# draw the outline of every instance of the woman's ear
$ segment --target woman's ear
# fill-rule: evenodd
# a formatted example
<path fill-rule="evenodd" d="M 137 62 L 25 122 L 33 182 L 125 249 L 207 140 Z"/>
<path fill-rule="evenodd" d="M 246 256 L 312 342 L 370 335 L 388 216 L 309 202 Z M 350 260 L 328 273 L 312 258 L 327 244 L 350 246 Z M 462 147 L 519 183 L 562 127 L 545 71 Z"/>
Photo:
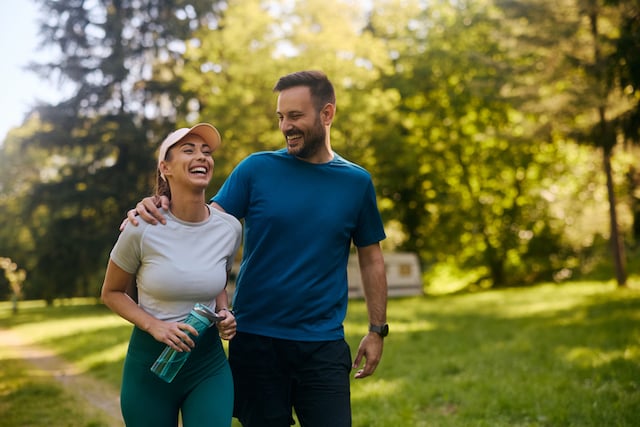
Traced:
<path fill-rule="evenodd" d="M 162 178 L 166 181 L 166 177 L 170 172 L 170 168 L 166 160 L 162 160 L 159 165 L 159 170 Z"/>

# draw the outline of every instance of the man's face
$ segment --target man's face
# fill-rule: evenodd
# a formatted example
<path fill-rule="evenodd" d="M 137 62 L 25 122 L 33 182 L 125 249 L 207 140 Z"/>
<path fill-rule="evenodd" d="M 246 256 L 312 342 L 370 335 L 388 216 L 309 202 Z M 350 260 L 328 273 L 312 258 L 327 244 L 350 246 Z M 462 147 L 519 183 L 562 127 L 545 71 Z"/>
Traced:
<path fill-rule="evenodd" d="M 315 154 L 324 146 L 326 137 L 326 130 L 320 119 L 319 115 L 316 111 L 312 101 L 309 88 L 305 86 L 298 86 L 292 88 L 286 89 L 280 92 L 277 103 L 277 113 L 279 120 L 279 126 L 281 131 L 285 137 L 287 146 L 288 153 L 302 159 L 309 159 Z"/>

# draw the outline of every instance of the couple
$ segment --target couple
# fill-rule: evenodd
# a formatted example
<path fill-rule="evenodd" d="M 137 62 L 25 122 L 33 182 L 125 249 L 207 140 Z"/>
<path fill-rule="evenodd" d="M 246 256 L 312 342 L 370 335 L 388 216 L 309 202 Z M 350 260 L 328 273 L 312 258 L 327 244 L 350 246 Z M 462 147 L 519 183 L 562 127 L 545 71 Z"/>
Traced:
<path fill-rule="evenodd" d="M 351 426 L 350 371 L 356 368 L 355 379 L 372 375 L 381 358 L 386 326 L 387 287 L 383 257 L 379 243 L 385 236 L 369 172 L 332 152 L 329 133 L 336 107 L 334 88 L 324 73 L 316 71 L 301 71 L 281 77 L 276 85 L 279 126 L 286 140 L 286 149 L 252 154 L 237 166 L 207 206 L 204 195 L 214 167 L 211 155 L 221 142 L 214 127 L 205 123 L 171 133 L 161 145 L 158 166 L 159 197 L 148 197 L 137 205 L 137 212 L 145 222 L 137 222 L 133 209 L 127 218 L 134 226 L 125 227 L 111 254 L 102 293 L 103 300 L 111 309 L 135 325 L 125 363 L 121 396 L 124 418 L 129 426 L 175 426 L 180 409 L 185 427 L 230 425 L 232 412 L 245 427 L 289 426 L 293 407 L 302 426 L 325 427 Z M 342 325 L 347 311 L 347 262 L 352 241 L 357 248 L 369 319 L 369 333 L 361 340 L 353 363 Z M 230 340 L 228 365 L 217 333 L 206 331 L 195 346 L 187 333 L 195 334 L 190 325 L 181 322 L 195 302 L 204 302 L 226 318 L 217 324 L 219 336 Z M 148 369 L 165 345 L 192 353 L 173 383 L 162 383 Z M 240 219 L 244 219 L 243 256 L 233 303 L 233 311 L 229 311 L 225 286 L 240 240 Z M 136 281 L 139 293 L 139 305 L 127 296 L 126 290 Z"/>

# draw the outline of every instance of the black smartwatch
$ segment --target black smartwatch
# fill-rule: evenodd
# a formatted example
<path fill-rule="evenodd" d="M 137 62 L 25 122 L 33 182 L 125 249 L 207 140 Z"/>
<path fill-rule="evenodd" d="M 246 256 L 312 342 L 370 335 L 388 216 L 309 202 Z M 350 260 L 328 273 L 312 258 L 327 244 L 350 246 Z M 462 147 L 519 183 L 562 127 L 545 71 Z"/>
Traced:
<path fill-rule="evenodd" d="M 369 330 L 370 332 L 374 332 L 378 334 L 383 338 L 387 336 L 389 332 L 389 327 L 386 323 L 382 325 L 376 325 L 370 324 L 369 326 Z"/>

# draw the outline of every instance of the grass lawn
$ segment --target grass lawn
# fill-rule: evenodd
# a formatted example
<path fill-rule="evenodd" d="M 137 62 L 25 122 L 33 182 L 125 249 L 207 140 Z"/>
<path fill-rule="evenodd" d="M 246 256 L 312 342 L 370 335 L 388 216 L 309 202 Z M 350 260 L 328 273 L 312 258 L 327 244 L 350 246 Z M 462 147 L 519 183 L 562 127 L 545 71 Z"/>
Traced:
<path fill-rule="evenodd" d="M 388 314 L 391 332 L 385 343 L 384 357 L 374 377 L 352 381 L 353 427 L 488 426 L 640 426 L 640 290 L 618 289 L 611 283 L 581 282 L 457 295 L 390 299 Z M 131 326 L 93 300 L 72 300 L 47 308 L 40 302 L 22 302 L 18 315 L 11 315 L 9 303 L 0 303 L 0 327 L 10 328 L 39 344 L 50 348 L 96 377 L 119 387 L 122 362 Z M 35 407 L 55 415 L 67 401 L 68 395 L 48 384 L 44 390 L 22 379 L 20 361 L 10 360 L 14 367 L 6 367 L 6 357 L 0 348 L 0 426 L 27 425 L 35 427 L 57 425 L 51 416 L 16 425 Z M 344 327 L 353 353 L 368 326 L 364 301 L 353 300 Z M 89 417 L 77 426 L 99 425 Z M 86 416 L 73 405 L 78 418 Z"/>
<path fill-rule="evenodd" d="M 52 378 L 44 375 L 30 364 L 20 358 L 21 354 L 4 343 L 0 343 L 0 427 L 53 426 L 78 427 L 108 427 L 113 425 L 112 421 L 97 409 L 86 405 L 77 396 L 61 386 L 59 382 Z"/>

